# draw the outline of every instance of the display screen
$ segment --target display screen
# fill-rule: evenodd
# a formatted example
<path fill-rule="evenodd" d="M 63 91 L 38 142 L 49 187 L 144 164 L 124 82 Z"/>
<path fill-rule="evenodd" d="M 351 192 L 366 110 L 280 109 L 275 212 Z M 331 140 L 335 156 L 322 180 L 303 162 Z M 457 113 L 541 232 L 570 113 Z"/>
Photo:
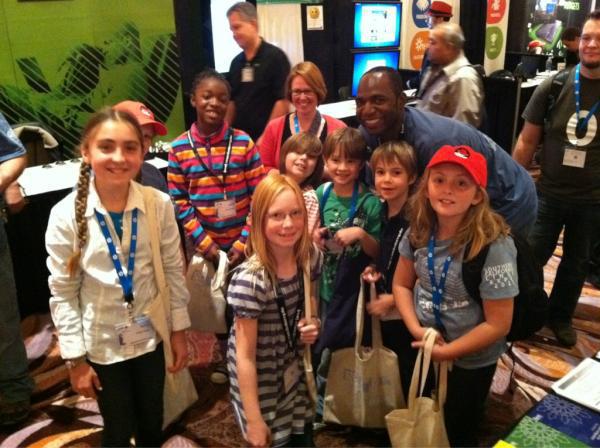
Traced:
<path fill-rule="evenodd" d="M 379 51 L 381 52 L 357 53 L 353 54 L 354 60 L 353 66 L 352 89 L 352 96 L 356 96 L 360 79 L 364 73 L 372 68 L 380 66 L 390 67 L 398 70 L 399 62 L 399 51 Z"/>
<path fill-rule="evenodd" d="M 382 47 L 398 47 L 400 42 L 401 7 L 400 3 L 355 3 L 354 28 L 354 48 L 358 49 Z"/>

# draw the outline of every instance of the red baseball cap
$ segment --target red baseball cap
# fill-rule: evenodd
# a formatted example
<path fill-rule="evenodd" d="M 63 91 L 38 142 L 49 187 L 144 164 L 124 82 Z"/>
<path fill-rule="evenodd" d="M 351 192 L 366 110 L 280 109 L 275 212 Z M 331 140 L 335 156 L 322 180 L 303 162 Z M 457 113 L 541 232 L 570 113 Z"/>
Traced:
<path fill-rule="evenodd" d="M 432 16 L 443 17 L 453 17 L 452 11 L 452 7 L 448 4 L 444 2 L 440 1 L 433 1 L 430 6 L 428 14 Z"/>
<path fill-rule="evenodd" d="M 462 166 L 471 176 L 477 184 L 484 188 L 487 186 L 487 163 L 485 157 L 468 146 L 457 146 L 445 145 L 439 149 L 428 163 L 427 169 L 443 163 L 452 163 Z"/>
<path fill-rule="evenodd" d="M 152 111 L 142 103 L 133 101 L 125 100 L 113 106 L 113 109 L 120 111 L 126 112 L 135 117 L 141 127 L 142 126 L 148 124 L 152 124 L 154 129 L 155 133 L 162 136 L 167 134 L 167 129 L 164 124 L 156 120 Z"/>

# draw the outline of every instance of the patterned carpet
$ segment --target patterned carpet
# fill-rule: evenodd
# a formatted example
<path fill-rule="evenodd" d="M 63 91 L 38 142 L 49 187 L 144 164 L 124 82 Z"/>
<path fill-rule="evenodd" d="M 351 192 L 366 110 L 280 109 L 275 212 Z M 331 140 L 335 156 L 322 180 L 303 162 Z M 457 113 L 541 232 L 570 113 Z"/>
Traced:
<path fill-rule="evenodd" d="M 531 406 L 546 394 L 552 382 L 561 377 L 583 358 L 594 355 L 600 348 L 600 291 L 586 285 L 578 305 L 574 321 L 579 337 L 577 346 L 568 350 L 557 345 L 549 330 L 544 328 L 530 340 L 515 344 L 513 355 L 505 354 L 499 362 L 488 405 L 488 411 L 480 437 L 480 446 L 490 446 L 508 431 Z M 95 401 L 74 395 L 69 387 L 68 374 L 60 358 L 55 333 L 48 315 L 29 316 L 22 324 L 30 365 L 30 370 L 37 386 L 33 398 L 34 410 L 26 423 L 7 432 L 0 432 L 0 448 L 12 448 L 17 446 L 58 448 L 99 446 L 102 428 L 102 420 Z M 228 399 L 227 386 L 214 386 L 208 379 L 215 362 L 221 360 L 214 335 L 192 331 L 188 336 L 193 367 L 191 368 L 200 399 L 168 432 L 169 437 L 163 447 L 237 447 L 245 445 L 234 419 Z M 390 445 L 385 431 L 370 431 L 353 428 L 329 426 L 315 434 L 318 447 L 369 447 Z M 551 287 L 562 250 L 560 244 L 545 270 L 547 290 Z M 511 377 L 512 366 L 515 374 Z"/>

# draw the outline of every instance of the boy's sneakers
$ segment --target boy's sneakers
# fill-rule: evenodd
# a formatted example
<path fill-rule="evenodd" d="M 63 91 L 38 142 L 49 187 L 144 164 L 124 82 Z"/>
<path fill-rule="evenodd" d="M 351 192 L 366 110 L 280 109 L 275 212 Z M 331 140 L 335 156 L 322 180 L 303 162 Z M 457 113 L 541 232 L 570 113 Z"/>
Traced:
<path fill-rule="evenodd" d="M 8 427 L 17 425 L 24 422 L 28 417 L 31 410 L 30 402 L 29 399 L 12 403 L 6 403 L 0 402 L 0 427 Z"/>
<path fill-rule="evenodd" d="M 228 383 L 228 373 L 227 368 L 225 363 L 219 363 L 212 372 L 210 376 L 210 381 L 214 384 L 220 385 Z"/>
<path fill-rule="evenodd" d="M 571 322 L 557 321 L 549 321 L 548 326 L 554 334 L 558 342 L 562 345 L 569 348 L 575 346 L 577 341 L 577 333 L 573 328 Z"/>

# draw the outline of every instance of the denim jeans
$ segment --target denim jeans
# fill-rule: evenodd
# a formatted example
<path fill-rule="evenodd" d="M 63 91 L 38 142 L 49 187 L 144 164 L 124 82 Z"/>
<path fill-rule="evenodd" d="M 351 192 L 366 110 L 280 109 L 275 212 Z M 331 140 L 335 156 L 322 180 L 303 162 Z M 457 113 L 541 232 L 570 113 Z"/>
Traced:
<path fill-rule="evenodd" d="M 28 373 L 28 364 L 25 347 L 20 333 L 20 319 L 17 300 L 16 288 L 13 271 L 13 267 L 4 222 L 0 217 L 0 401 L 7 404 L 23 401 L 29 401 L 33 387 L 33 382 Z"/>
<path fill-rule="evenodd" d="M 600 204 L 577 204 L 549 197 L 540 193 L 539 198 L 537 220 L 529 237 L 535 256 L 541 265 L 545 265 L 554 252 L 560 233 L 564 227 L 563 242 L 563 254 L 556 275 L 550 298 L 549 320 L 555 322 L 570 322 L 579 298 L 588 270 L 588 265 L 591 254 L 592 244 L 600 227 Z"/>

